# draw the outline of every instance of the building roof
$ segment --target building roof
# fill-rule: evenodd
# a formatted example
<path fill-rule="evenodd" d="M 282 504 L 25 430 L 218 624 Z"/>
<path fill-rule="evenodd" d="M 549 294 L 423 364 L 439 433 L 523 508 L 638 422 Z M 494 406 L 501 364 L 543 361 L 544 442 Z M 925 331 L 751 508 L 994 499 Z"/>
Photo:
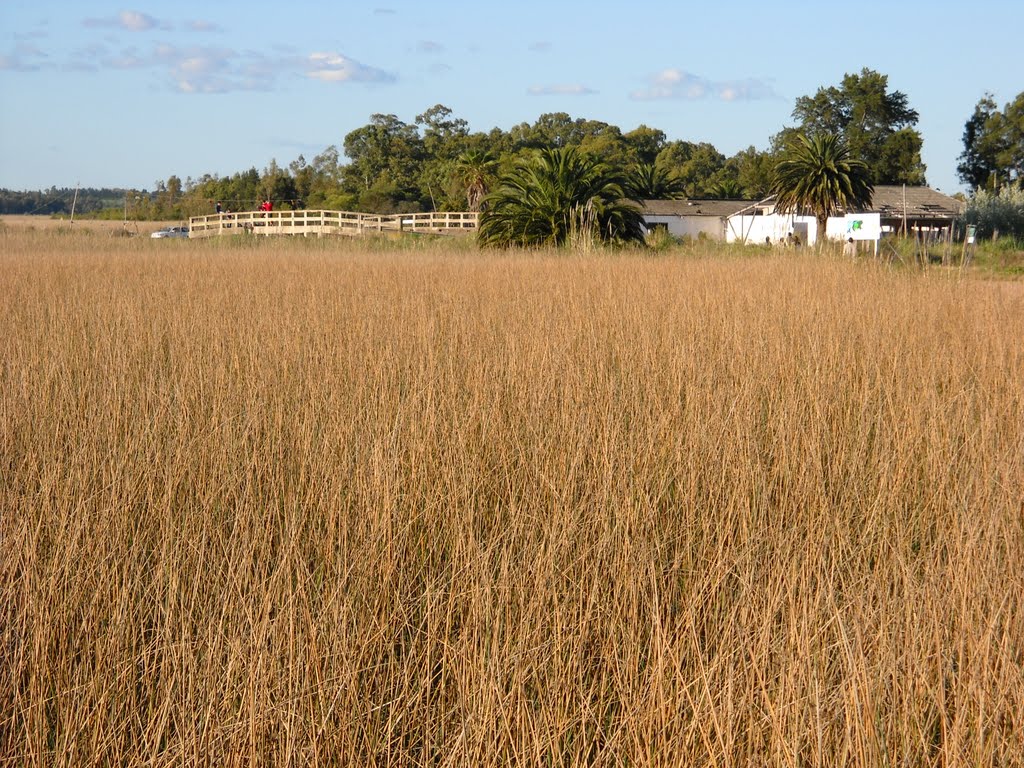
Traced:
<path fill-rule="evenodd" d="M 880 213 L 883 218 L 902 218 L 904 214 L 904 198 L 906 201 L 906 217 L 912 219 L 950 219 L 959 216 L 964 211 L 965 203 L 931 188 L 919 186 L 880 185 L 875 187 L 870 208 L 866 212 Z M 760 204 L 747 200 L 722 200 L 690 199 L 686 200 L 643 200 L 642 214 L 646 216 L 677 216 L 681 217 L 704 216 L 726 218 L 742 213 L 749 215 Z M 763 203 L 774 199 L 769 197 Z"/>
<path fill-rule="evenodd" d="M 885 218 L 901 218 L 904 214 L 904 198 L 906 202 L 906 217 L 915 219 L 938 218 L 947 219 L 956 217 L 962 213 L 965 204 L 959 200 L 927 187 L 892 185 L 875 186 L 870 212 L 878 212 Z"/>
<path fill-rule="evenodd" d="M 742 200 L 719 200 L 643 200 L 642 214 L 646 216 L 678 216 L 682 217 L 697 216 L 707 216 L 725 218 L 753 205 L 752 201 Z"/>

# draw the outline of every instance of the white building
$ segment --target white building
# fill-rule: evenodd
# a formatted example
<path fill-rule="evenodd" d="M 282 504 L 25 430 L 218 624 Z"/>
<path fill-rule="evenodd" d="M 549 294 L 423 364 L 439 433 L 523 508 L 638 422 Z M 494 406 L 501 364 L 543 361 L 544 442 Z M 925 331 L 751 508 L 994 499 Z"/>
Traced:
<path fill-rule="evenodd" d="M 876 245 L 883 236 L 895 234 L 919 235 L 937 238 L 949 235 L 964 206 L 962 201 L 926 187 L 907 187 L 900 185 L 882 185 L 875 188 L 871 204 L 866 210 L 844 212 L 842 216 L 831 217 L 827 222 L 826 237 L 837 240 L 874 241 Z M 753 244 L 775 243 L 785 239 L 792 233 L 799 237 L 802 244 L 814 244 L 818 237 L 816 217 L 775 213 L 773 198 L 768 198 L 730 216 L 727 223 L 726 241 Z"/>
<path fill-rule="evenodd" d="M 723 241 L 727 239 L 728 218 L 751 206 L 751 201 L 723 200 L 645 200 L 642 211 L 645 225 L 650 232 L 661 228 L 677 238 L 690 237 L 696 239 L 702 236 L 712 240 Z"/>

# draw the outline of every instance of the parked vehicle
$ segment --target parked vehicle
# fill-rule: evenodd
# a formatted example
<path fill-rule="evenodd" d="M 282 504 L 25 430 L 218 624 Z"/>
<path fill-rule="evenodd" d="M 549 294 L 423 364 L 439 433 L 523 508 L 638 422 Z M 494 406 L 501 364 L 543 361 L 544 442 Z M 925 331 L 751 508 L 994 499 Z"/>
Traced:
<path fill-rule="evenodd" d="M 170 227 L 156 231 L 151 234 L 151 238 L 157 239 L 162 238 L 189 238 L 189 228 L 186 226 L 179 226 L 177 227 Z"/>

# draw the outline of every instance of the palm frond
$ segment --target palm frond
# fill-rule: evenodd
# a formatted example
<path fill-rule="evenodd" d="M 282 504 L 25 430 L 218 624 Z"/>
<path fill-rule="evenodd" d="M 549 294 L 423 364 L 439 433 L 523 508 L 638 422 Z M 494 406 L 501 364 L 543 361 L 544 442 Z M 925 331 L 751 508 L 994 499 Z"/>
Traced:
<path fill-rule="evenodd" d="M 782 159 L 776 167 L 772 190 L 776 198 L 776 208 L 779 212 L 814 215 L 819 225 L 819 237 L 823 237 L 827 219 L 843 211 L 870 206 L 874 189 L 870 179 L 870 171 L 863 162 L 851 158 L 849 151 L 838 135 L 820 133 L 811 135 L 797 134 L 787 145 Z"/>
<path fill-rule="evenodd" d="M 527 246 L 562 246 L 572 237 L 586 237 L 602 242 L 643 242 L 643 221 L 639 207 L 632 202 L 625 179 L 595 158 L 582 155 L 574 147 L 542 149 L 520 162 L 500 180 L 496 189 L 484 199 L 478 239 L 482 245 L 496 247 Z"/>

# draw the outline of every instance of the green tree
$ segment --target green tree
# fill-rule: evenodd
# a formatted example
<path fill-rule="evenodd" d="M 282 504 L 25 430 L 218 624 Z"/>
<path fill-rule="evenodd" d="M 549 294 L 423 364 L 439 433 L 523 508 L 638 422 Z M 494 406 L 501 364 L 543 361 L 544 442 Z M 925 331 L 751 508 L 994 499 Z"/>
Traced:
<path fill-rule="evenodd" d="M 248 170 L 236 174 L 231 177 L 227 186 L 227 193 L 221 197 L 228 201 L 230 209 L 235 211 L 246 210 L 254 210 L 258 206 L 260 194 L 260 175 L 254 166 Z"/>
<path fill-rule="evenodd" d="M 510 173 L 502 177 L 496 190 L 485 199 L 485 208 L 481 216 L 478 240 L 482 245 L 494 247 L 527 246 L 562 246 L 574 236 L 581 236 L 604 242 L 642 242 L 644 233 L 642 216 L 638 207 L 628 200 L 623 178 L 606 165 L 572 147 L 540 149 L 517 164 Z"/>
<path fill-rule="evenodd" d="M 502 157 L 512 154 L 519 148 L 511 134 L 496 127 L 486 133 L 480 132 L 470 133 L 464 141 L 465 151 L 484 151 L 489 152 L 500 161 Z"/>
<path fill-rule="evenodd" d="M 541 114 L 533 125 L 523 123 L 514 127 L 511 132 L 515 145 L 520 148 L 541 149 L 545 148 L 578 147 L 585 145 L 622 145 L 617 151 L 625 152 L 626 145 L 619 128 L 604 122 L 579 118 L 575 119 L 563 112 Z M 593 154 L 593 150 L 588 147 L 587 152 Z"/>
<path fill-rule="evenodd" d="M 421 201 L 425 204 L 429 200 L 431 210 L 450 210 L 461 209 L 464 205 L 461 193 L 454 188 L 452 180 L 456 163 L 456 159 L 432 157 L 427 156 L 421 164 L 418 181 L 418 187 Z"/>
<path fill-rule="evenodd" d="M 482 202 L 488 193 L 496 175 L 498 166 L 497 161 L 491 153 L 483 150 L 472 150 L 461 155 L 458 159 L 454 172 L 456 184 L 464 191 L 469 211 L 480 211 Z"/>
<path fill-rule="evenodd" d="M 851 158 L 849 150 L 836 134 L 820 134 L 799 135 L 790 142 L 777 168 L 772 190 L 776 197 L 776 210 L 782 213 L 810 214 L 816 216 L 818 227 L 818 242 L 824 242 L 827 219 L 842 210 L 869 206 L 874 188 L 865 162 Z"/>
<path fill-rule="evenodd" d="M 166 182 L 157 182 L 155 199 L 153 203 L 153 215 L 160 219 L 167 220 L 178 219 L 182 217 L 182 209 L 183 185 L 179 177 L 175 175 L 171 175 Z"/>
<path fill-rule="evenodd" d="M 1002 186 L 998 193 L 981 189 L 970 199 L 964 214 L 964 222 L 977 226 L 978 237 L 994 237 L 998 235 L 1005 235 L 1024 239 L 1024 188 L 1013 185 Z"/>
<path fill-rule="evenodd" d="M 711 144 L 706 142 L 696 143 L 681 141 L 667 143 L 658 156 L 658 162 L 669 168 L 683 183 L 687 197 L 698 198 L 706 196 L 708 189 L 716 182 L 716 177 L 725 167 L 726 157 Z"/>
<path fill-rule="evenodd" d="M 666 144 L 667 137 L 663 131 L 642 124 L 635 129 L 624 134 L 623 138 L 635 157 L 635 162 L 643 164 L 654 164 L 659 154 Z"/>
<path fill-rule="evenodd" d="M 626 174 L 626 189 L 631 199 L 646 200 L 681 199 L 686 197 L 686 185 L 685 181 L 670 171 L 665 164 L 660 164 L 656 162 L 640 162 L 630 167 Z"/>
<path fill-rule="evenodd" d="M 578 145 L 582 137 L 579 133 L 577 123 L 566 112 L 541 114 L 533 125 L 523 123 L 513 128 L 512 132 L 516 139 L 517 144 L 526 147 L 539 149 Z"/>
<path fill-rule="evenodd" d="M 315 156 L 311 162 L 295 174 L 298 191 L 307 208 L 346 209 L 352 207 L 351 203 L 343 205 L 345 198 L 342 190 L 343 170 L 338 147 L 331 145 Z"/>
<path fill-rule="evenodd" d="M 584 128 L 586 132 L 578 145 L 580 152 L 594 157 L 607 165 L 618 168 L 623 168 L 633 162 L 634 154 L 618 127 L 598 122 L 588 121 Z"/>
<path fill-rule="evenodd" d="M 777 160 L 772 152 L 760 152 L 753 145 L 739 152 L 727 161 L 726 165 L 735 169 L 735 177 L 741 191 L 740 197 L 747 199 L 757 200 L 762 199 L 770 193 L 775 167 Z"/>
<path fill-rule="evenodd" d="M 792 116 L 800 122 L 799 130 L 806 134 L 837 134 L 843 141 L 853 158 L 868 165 L 873 184 L 905 184 L 919 185 L 925 183 L 925 168 L 920 155 L 922 141 L 920 133 L 914 128 L 920 116 L 909 105 L 908 97 L 900 91 L 888 92 L 888 77 L 865 67 L 859 74 L 846 74 L 838 87 L 819 88 L 815 95 L 800 97 L 796 101 Z"/>
<path fill-rule="evenodd" d="M 425 155 L 430 158 L 450 160 L 455 158 L 465 149 L 465 141 L 469 133 L 468 124 L 465 120 L 452 117 L 452 110 L 442 104 L 437 104 L 416 117 L 416 124 L 422 128 L 422 142 Z"/>
<path fill-rule="evenodd" d="M 344 149 L 351 162 L 345 169 L 346 185 L 351 192 L 361 193 L 373 189 L 377 207 L 390 207 L 379 202 L 381 195 L 392 195 L 391 206 L 397 209 L 399 202 L 420 199 L 418 183 L 424 152 L 422 139 L 416 126 L 404 123 L 394 115 L 373 114 L 369 124 L 347 134 L 344 140 Z"/>
<path fill-rule="evenodd" d="M 706 193 L 707 197 L 711 199 L 730 200 L 736 200 L 743 199 L 743 189 L 739 181 L 733 178 L 723 178 L 714 182 L 707 188 Z"/>
<path fill-rule="evenodd" d="M 1007 177 L 1015 181 L 1019 185 L 1024 186 L 1024 92 L 1020 92 L 1014 101 L 1006 105 L 1004 112 L 1004 116 L 1006 124 L 1006 150 L 999 158 L 1003 167 L 1008 171 Z"/>
<path fill-rule="evenodd" d="M 452 110 L 441 104 L 437 104 L 416 117 L 416 123 L 422 131 L 422 142 L 423 152 L 418 173 L 418 184 L 419 196 L 424 205 L 428 199 L 432 209 L 449 209 L 459 206 L 458 197 L 452 195 L 451 180 L 457 157 L 465 150 L 469 134 L 467 121 L 452 116 Z"/>
<path fill-rule="evenodd" d="M 296 194 L 296 198 L 304 203 L 308 199 L 315 177 L 315 169 L 305 159 L 304 155 L 300 154 L 293 162 L 289 164 L 289 172 L 292 177 Z"/>
<path fill-rule="evenodd" d="M 299 194 L 294 176 L 277 164 L 276 160 L 272 159 L 269 166 L 264 170 L 260 184 L 260 197 L 272 201 L 276 208 L 293 209 L 299 206 Z"/>
<path fill-rule="evenodd" d="M 1001 112 L 991 94 L 987 94 L 978 102 L 972 115 L 966 122 L 963 137 L 964 150 L 959 159 L 958 174 L 962 181 L 973 189 L 987 188 L 994 191 L 1007 182 L 1021 183 L 1024 178 L 1024 91 Z"/>

